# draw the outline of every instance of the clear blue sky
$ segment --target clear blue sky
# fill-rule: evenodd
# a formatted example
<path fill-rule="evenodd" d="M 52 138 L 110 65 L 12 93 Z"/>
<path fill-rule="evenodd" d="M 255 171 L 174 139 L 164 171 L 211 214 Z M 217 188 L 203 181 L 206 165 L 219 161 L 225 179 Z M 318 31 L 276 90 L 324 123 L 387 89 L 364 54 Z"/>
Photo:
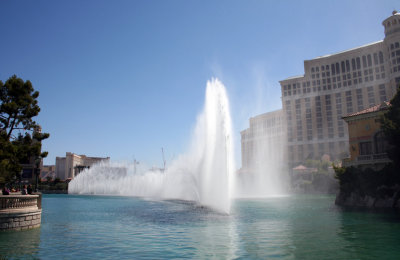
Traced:
<path fill-rule="evenodd" d="M 65 156 L 66 151 L 93 156 L 110 156 L 112 160 L 132 160 L 133 156 L 150 166 L 154 165 L 161 166 L 161 146 L 165 149 L 167 162 L 186 150 L 197 115 L 202 111 L 206 82 L 212 77 L 218 77 L 226 86 L 229 94 L 235 133 L 236 157 L 240 158 L 240 131 L 248 127 L 248 117 L 281 108 L 279 80 L 304 73 L 303 60 L 352 48 L 383 39 L 384 35 L 381 23 L 396 8 L 400 9 L 399 0 L 281 1 L 257 1 L 253 0 L 227 1 L 152 1 L 102 1 L 98 0 L 60 1 L 17 1 L 1 0 L 0 5 L 0 80 L 5 81 L 13 74 L 30 81 L 40 93 L 39 104 L 42 110 L 36 121 L 52 136 L 44 142 L 44 149 L 50 153 L 44 164 L 55 164 L 55 156 Z"/>

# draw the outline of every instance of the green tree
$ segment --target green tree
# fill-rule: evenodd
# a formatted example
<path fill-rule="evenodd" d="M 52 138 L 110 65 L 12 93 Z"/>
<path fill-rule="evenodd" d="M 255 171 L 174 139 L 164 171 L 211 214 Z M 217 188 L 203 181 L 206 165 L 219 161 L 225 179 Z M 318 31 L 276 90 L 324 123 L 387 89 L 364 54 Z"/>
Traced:
<path fill-rule="evenodd" d="M 40 126 L 32 119 L 39 114 L 40 110 L 37 99 L 39 95 L 39 91 L 35 91 L 30 81 L 24 81 L 13 74 L 4 84 L 0 80 L 0 183 L 8 182 L 15 176 L 19 175 L 22 168 L 21 163 L 29 162 L 30 158 L 47 157 L 47 152 L 41 152 L 41 141 L 49 137 L 49 133 L 41 133 Z"/>
<path fill-rule="evenodd" d="M 391 105 L 386 113 L 384 114 L 382 128 L 384 132 L 386 138 L 390 146 L 388 150 L 388 156 L 393 162 L 396 166 L 400 166 L 400 86 L 399 86 L 396 94 L 391 101 L 390 100 Z"/>

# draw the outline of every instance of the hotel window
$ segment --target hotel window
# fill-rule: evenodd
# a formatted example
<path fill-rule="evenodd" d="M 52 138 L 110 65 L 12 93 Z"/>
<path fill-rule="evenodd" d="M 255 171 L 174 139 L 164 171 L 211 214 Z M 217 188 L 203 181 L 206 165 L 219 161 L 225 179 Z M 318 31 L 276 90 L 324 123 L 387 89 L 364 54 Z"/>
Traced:
<path fill-rule="evenodd" d="M 356 63 L 354 57 L 352 60 L 352 70 L 356 70 Z"/>
<path fill-rule="evenodd" d="M 384 136 L 384 133 L 381 131 L 374 136 L 375 153 L 377 154 L 386 153 L 388 148 L 388 144 Z"/>
<path fill-rule="evenodd" d="M 345 63 L 343 60 L 341 63 L 341 72 L 344 73 L 346 72 Z"/>
<path fill-rule="evenodd" d="M 304 156 L 303 145 L 299 145 L 298 148 L 298 158 L 301 162 L 302 161 L 304 160 Z"/>
<path fill-rule="evenodd" d="M 371 55 L 369 54 L 367 55 L 368 67 L 371 67 L 372 66 L 372 62 Z"/>
<path fill-rule="evenodd" d="M 375 105 L 375 100 L 373 87 L 372 86 L 368 86 L 370 87 L 367 87 L 368 99 L 369 106 L 371 106 Z"/>
<path fill-rule="evenodd" d="M 319 155 L 321 155 L 321 157 L 324 153 L 324 143 L 319 143 L 318 145 Z"/>
<path fill-rule="evenodd" d="M 356 59 L 357 66 L 357 70 L 361 69 L 361 65 L 360 62 L 361 64 L 360 59 L 358 56 Z"/>
<path fill-rule="evenodd" d="M 349 72 L 350 70 L 350 64 L 349 60 L 346 60 L 346 71 Z"/>
<path fill-rule="evenodd" d="M 346 101 L 347 109 L 347 113 L 352 113 L 353 111 L 352 104 L 352 100 L 351 91 L 346 91 Z"/>
<path fill-rule="evenodd" d="M 384 63 L 383 54 L 384 53 L 380 51 L 379 54 L 379 63 L 382 64 Z"/>
<path fill-rule="evenodd" d="M 387 100 L 385 86 L 386 85 L 382 84 L 380 85 L 379 86 L 379 92 L 380 98 L 380 102 L 386 101 Z"/>
<path fill-rule="evenodd" d="M 360 142 L 359 145 L 360 150 L 359 151 L 360 155 L 368 155 L 372 154 L 372 142 Z"/>
<path fill-rule="evenodd" d="M 333 155 L 334 151 L 334 143 L 333 142 L 329 142 L 329 150 L 331 155 Z"/>
<path fill-rule="evenodd" d="M 336 72 L 338 75 L 340 72 L 339 63 L 337 63 L 335 64 Z"/>
<path fill-rule="evenodd" d="M 376 53 L 373 54 L 374 60 L 374 65 L 377 65 L 378 63 L 378 54 Z"/>
<path fill-rule="evenodd" d="M 366 68 L 367 66 L 367 60 L 365 55 L 363 55 L 362 58 L 363 68 Z"/>
<path fill-rule="evenodd" d="M 331 71 L 332 75 L 335 75 L 335 65 L 333 64 L 331 64 Z"/>
<path fill-rule="evenodd" d="M 357 104 L 358 108 L 357 106 L 358 111 L 364 110 L 363 109 L 363 102 L 362 91 L 361 89 L 357 89 L 356 91 L 357 97 Z"/>

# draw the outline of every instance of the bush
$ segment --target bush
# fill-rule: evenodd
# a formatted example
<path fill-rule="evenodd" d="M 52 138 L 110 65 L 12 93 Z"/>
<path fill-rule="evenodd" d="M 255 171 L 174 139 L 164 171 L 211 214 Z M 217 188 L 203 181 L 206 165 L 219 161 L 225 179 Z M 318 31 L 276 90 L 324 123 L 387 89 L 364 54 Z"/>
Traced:
<path fill-rule="evenodd" d="M 334 167 L 335 173 L 335 177 L 339 180 L 340 188 L 340 192 L 346 195 L 348 195 L 353 192 L 356 192 L 362 196 L 368 195 L 373 197 L 389 195 L 387 192 L 388 190 L 384 187 L 391 187 L 400 184 L 400 174 L 397 173 L 395 168 L 391 163 L 379 171 L 375 171 L 369 168 L 364 170 L 360 168 L 350 167 L 346 168 L 338 167 Z"/>

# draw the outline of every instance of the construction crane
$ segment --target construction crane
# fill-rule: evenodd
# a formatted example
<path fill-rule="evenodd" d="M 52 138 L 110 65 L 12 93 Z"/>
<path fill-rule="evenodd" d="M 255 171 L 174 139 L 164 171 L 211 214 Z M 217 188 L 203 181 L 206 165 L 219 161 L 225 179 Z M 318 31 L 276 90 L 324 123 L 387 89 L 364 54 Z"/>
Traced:
<path fill-rule="evenodd" d="M 166 168 L 166 163 L 165 159 L 164 152 L 163 148 L 161 148 L 162 152 L 163 166 L 162 172 L 164 172 Z"/>

